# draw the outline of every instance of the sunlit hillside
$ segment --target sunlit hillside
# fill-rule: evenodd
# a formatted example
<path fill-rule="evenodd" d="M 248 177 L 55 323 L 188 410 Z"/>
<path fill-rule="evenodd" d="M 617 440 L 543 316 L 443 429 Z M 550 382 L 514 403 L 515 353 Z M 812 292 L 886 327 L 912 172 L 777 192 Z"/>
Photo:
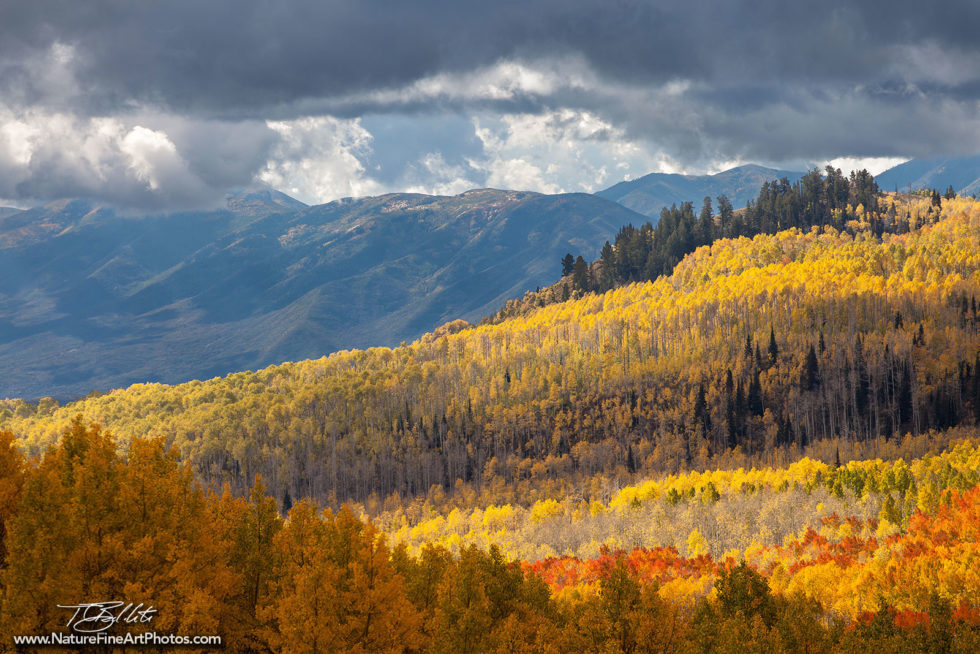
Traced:
<path fill-rule="evenodd" d="M 856 222 L 845 232 L 824 228 L 721 240 L 686 257 L 670 276 L 540 308 L 526 316 L 475 328 L 455 324 L 406 346 L 336 353 L 332 356 L 174 386 L 139 385 L 72 403 L 5 401 L 0 426 L 17 434 L 28 452 L 39 452 L 54 442 L 72 417 L 79 413 L 109 429 L 123 445 L 134 436 L 164 436 L 207 482 L 229 482 L 240 492 L 260 473 L 277 499 L 311 497 L 323 502 L 356 499 L 379 509 L 422 494 L 523 502 L 563 496 L 580 484 L 600 477 L 614 487 L 642 474 L 792 461 L 831 438 L 839 438 L 845 461 L 859 449 L 871 456 L 890 439 L 977 421 L 980 406 L 977 367 L 980 336 L 976 302 L 980 291 L 980 204 L 966 199 L 943 200 L 940 213 L 924 197 L 890 200 L 910 222 L 912 232 L 876 237 Z"/>

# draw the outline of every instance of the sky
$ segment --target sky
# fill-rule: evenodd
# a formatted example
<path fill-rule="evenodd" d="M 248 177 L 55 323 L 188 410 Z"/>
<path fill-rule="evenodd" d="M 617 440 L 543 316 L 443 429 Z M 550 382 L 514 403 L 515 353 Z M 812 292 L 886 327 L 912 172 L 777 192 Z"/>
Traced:
<path fill-rule="evenodd" d="M 803 3 L 780 0 L 729 1 L 441 0 L 85 0 L 0 0 L 0 198 L 19 207 L 72 196 L 148 210 L 212 206 L 231 189 L 268 185 L 309 203 L 399 191 L 450 194 L 484 186 L 550 192 L 595 191 L 652 172 L 714 173 L 746 162 L 799 170 L 826 163 L 878 172 L 909 158 L 980 153 L 980 4 L 974 0 L 927 2 L 905 0 Z"/>

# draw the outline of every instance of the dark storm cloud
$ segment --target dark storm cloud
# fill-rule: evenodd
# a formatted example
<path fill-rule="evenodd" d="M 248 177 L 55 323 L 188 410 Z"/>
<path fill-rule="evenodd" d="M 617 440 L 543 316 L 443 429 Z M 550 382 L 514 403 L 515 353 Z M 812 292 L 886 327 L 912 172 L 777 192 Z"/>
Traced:
<path fill-rule="evenodd" d="M 979 42 L 973 29 L 980 23 L 980 4 L 973 1 L 929 3 L 916 2 L 800 3 L 772 0 L 752 2 L 654 2 L 557 0 L 492 2 L 323 0 L 219 0 L 18 2 L 3 2 L 0 35 L 3 87 L 24 102 L 44 102 L 51 92 L 34 84 L 27 62 L 44 57 L 54 42 L 77 48 L 76 72 L 85 106 L 101 114 L 133 101 L 185 112 L 266 117 L 273 111 L 287 117 L 293 105 L 305 99 L 337 97 L 384 87 L 395 87 L 444 71 L 463 71 L 503 59 L 578 54 L 604 77 L 641 85 L 681 78 L 728 85 L 760 79 L 790 83 L 855 84 L 903 73 L 903 49 L 925 43 L 976 56 Z"/>
<path fill-rule="evenodd" d="M 327 114 L 338 117 L 387 116 L 424 136 L 446 115 L 459 135 L 475 114 L 543 113 L 567 108 L 592 112 L 630 138 L 659 150 L 680 164 L 695 166 L 736 158 L 771 161 L 842 156 L 923 156 L 980 151 L 980 4 L 976 0 L 829 2 L 674 0 L 667 2 L 556 0 L 499 0 L 495 2 L 359 0 L 50 0 L 0 0 L 0 121 L 14 126 L 0 137 L 0 197 L 40 197 L 105 191 L 122 202 L 200 201 L 218 198 L 227 186 L 247 184 L 260 171 L 282 136 L 264 122 Z M 399 178 L 392 166 L 414 166 L 410 144 L 396 144 L 382 128 L 366 172 L 386 181 Z M 471 134 L 468 142 L 438 148 L 418 144 L 419 153 L 440 152 L 447 167 L 461 167 L 477 146 Z M 39 124 L 44 131 L 55 114 L 76 122 L 43 138 L 32 134 Z M 25 138 L 33 144 L 29 163 L 18 149 Z M 527 71 L 543 73 L 543 81 L 521 79 Z M 104 118 L 119 122 L 107 137 Z"/>

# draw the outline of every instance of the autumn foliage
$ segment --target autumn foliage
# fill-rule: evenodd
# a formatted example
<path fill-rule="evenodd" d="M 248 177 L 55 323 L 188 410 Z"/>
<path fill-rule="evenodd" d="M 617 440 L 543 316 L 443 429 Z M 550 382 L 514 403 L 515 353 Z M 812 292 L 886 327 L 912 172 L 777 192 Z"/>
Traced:
<path fill-rule="evenodd" d="M 498 324 L 440 331 L 403 346 L 336 353 L 328 357 L 173 386 L 143 384 L 61 405 L 48 397 L 36 403 L 7 399 L 0 407 L 0 427 L 14 431 L 31 454 L 43 452 L 79 412 L 123 437 L 165 437 L 202 480 L 246 494 L 255 474 L 261 474 L 274 498 L 311 497 L 336 509 L 345 501 L 362 503 L 372 515 L 415 498 L 463 504 L 526 501 L 562 496 L 601 475 L 613 489 L 637 478 L 687 470 L 791 463 L 837 439 L 843 459 L 877 455 L 898 439 L 975 423 L 980 413 L 980 313 L 980 202 L 956 198 L 919 212 L 918 199 L 882 199 L 924 225 L 907 233 L 879 235 L 857 223 L 845 230 L 823 227 L 719 240 L 686 256 L 667 276 L 543 307 Z"/>
<path fill-rule="evenodd" d="M 965 490 L 943 488 L 931 510 L 913 509 L 905 528 L 882 530 L 883 521 L 828 515 L 796 537 L 716 558 L 707 552 L 680 554 L 676 548 L 603 549 L 592 559 L 562 556 L 531 562 L 510 562 L 496 546 L 465 545 L 454 551 L 429 542 L 413 553 L 404 543 L 390 548 L 388 536 L 347 508 L 322 511 L 306 500 L 297 502 L 284 518 L 258 479 L 248 500 L 205 491 L 162 440 L 133 439 L 124 456 L 106 431 L 76 418 L 59 441 L 38 460 L 26 461 L 8 443 L 0 459 L 6 512 L 0 629 L 5 634 L 47 633 L 64 629 L 65 611 L 56 607 L 101 598 L 128 598 L 153 604 L 159 611 L 152 629 L 177 633 L 221 635 L 229 652 L 658 652 L 775 650 L 780 651 L 868 651 L 876 647 L 972 652 L 980 642 L 980 567 L 980 491 L 976 446 L 965 442 L 951 451 L 911 463 L 855 462 L 847 468 L 831 469 L 805 464 L 804 479 L 833 477 L 831 488 L 843 470 L 865 470 L 881 492 L 910 483 L 925 487 L 943 475 L 954 485 L 973 474 L 975 483 Z M 778 487 L 790 472 L 760 471 Z M 719 480 L 719 498 L 737 491 Z M 668 491 L 686 482 L 665 481 Z M 147 625 L 119 627 L 139 631 Z"/>

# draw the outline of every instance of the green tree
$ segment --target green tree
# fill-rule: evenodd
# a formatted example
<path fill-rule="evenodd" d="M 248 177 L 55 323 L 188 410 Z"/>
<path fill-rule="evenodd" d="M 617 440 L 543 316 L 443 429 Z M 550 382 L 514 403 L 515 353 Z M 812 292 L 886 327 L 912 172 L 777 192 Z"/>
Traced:
<path fill-rule="evenodd" d="M 571 253 L 567 253 L 562 259 L 562 277 L 567 276 L 573 272 L 575 261 L 574 257 Z"/>
<path fill-rule="evenodd" d="M 580 256 L 575 260 L 573 274 L 573 283 L 575 288 L 579 290 L 586 291 L 590 290 L 591 285 L 590 278 L 589 266 L 581 256 Z"/>
<path fill-rule="evenodd" d="M 812 390 L 818 386 L 820 381 L 819 368 L 819 364 L 814 346 L 811 344 L 808 350 L 804 364 L 801 382 L 801 390 L 808 391 Z"/>

